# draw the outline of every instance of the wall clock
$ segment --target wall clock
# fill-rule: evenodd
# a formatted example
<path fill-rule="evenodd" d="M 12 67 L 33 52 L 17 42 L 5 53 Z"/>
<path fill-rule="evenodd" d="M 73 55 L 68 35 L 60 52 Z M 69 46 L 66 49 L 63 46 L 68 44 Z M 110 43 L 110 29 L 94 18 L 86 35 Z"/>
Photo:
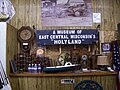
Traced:
<path fill-rule="evenodd" d="M 34 30 L 28 26 L 23 26 L 18 30 L 17 35 L 18 39 L 20 43 L 20 46 L 22 47 L 20 47 L 22 51 L 22 52 L 26 52 L 30 51 L 30 47 L 34 38 Z"/>

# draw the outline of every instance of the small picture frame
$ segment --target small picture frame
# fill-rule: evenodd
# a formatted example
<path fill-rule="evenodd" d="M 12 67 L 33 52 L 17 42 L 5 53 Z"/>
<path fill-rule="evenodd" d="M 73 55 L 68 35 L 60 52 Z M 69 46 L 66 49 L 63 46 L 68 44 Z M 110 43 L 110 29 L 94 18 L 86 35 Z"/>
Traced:
<path fill-rule="evenodd" d="M 101 43 L 101 46 L 102 52 L 108 53 L 111 52 L 111 43 Z"/>

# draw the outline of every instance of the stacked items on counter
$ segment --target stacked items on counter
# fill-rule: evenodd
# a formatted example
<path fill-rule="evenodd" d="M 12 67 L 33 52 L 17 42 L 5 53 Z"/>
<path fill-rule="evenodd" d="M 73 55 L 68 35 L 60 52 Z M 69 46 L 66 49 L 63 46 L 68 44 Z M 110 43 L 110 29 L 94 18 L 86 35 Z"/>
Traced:
<path fill-rule="evenodd" d="M 46 67 L 50 66 L 50 61 L 48 57 L 38 57 L 34 54 L 30 55 L 23 53 L 18 53 L 20 54 L 16 54 L 14 57 L 14 60 L 10 60 L 11 72 L 16 73 L 21 73 L 25 72 L 34 73 L 38 73 L 42 72 L 44 67 Z"/>

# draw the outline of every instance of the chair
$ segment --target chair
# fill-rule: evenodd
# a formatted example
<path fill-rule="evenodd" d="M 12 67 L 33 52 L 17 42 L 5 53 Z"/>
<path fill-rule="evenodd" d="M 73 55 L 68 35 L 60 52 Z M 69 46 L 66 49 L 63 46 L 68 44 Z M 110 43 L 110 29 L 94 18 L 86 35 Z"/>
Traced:
<path fill-rule="evenodd" d="M 90 80 L 84 80 L 82 81 L 75 86 L 74 90 L 103 90 L 102 86 L 98 83 L 96 81 Z"/>

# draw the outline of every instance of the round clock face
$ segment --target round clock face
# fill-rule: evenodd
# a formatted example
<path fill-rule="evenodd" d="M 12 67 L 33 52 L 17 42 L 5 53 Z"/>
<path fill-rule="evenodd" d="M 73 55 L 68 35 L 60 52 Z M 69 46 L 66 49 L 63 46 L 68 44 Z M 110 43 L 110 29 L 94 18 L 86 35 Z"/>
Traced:
<path fill-rule="evenodd" d="M 20 34 L 21 39 L 25 40 L 29 40 L 30 39 L 32 35 L 30 30 L 24 29 L 26 30 L 22 30 Z"/>
<path fill-rule="evenodd" d="M 17 37 L 18 35 L 18 40 L 21 42 L 31 42 L 34 38 L 34 31 L 28 26 L 24 26 L 19 29 L 17 35 L 18 33 Z"/>

